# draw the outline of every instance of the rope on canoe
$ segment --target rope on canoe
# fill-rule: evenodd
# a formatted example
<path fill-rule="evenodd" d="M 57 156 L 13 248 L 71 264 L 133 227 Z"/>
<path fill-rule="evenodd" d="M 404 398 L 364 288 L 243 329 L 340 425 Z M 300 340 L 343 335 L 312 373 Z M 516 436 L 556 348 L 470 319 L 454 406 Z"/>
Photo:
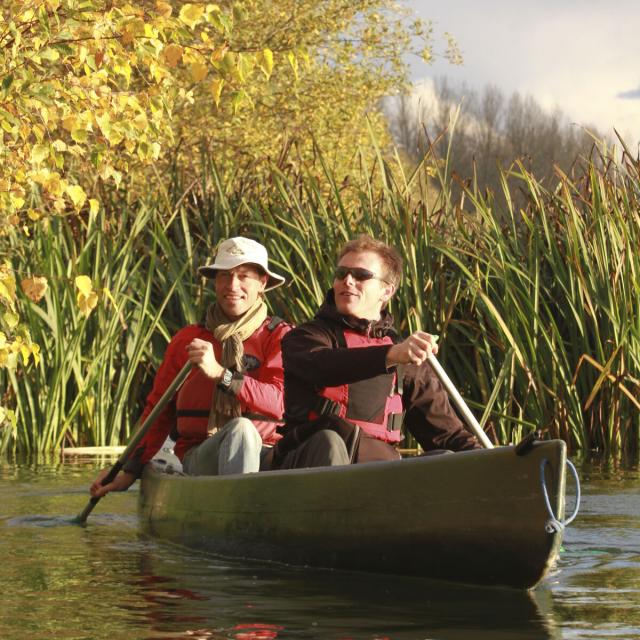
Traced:
<path fill-rule="evenodd" d="M 567 525 L 569 525 L 575 518 L 579 510 L 581 495 L 580 484 L 576 468 L 570 460 L 566 459 L 566 464 L 571 472 L 576 486 L 576 494 L 574 510 L 570 517 L 560 521 L 556 517 L 551 506 L 545 480 L 545 468 L 549 461 L 544 457 L 541 462 L 540 471 L 540 475 L 542 490 L 546 508 L 550 518 L 545 526 L 545 530 L 549 533 L 561 533 Z"/>

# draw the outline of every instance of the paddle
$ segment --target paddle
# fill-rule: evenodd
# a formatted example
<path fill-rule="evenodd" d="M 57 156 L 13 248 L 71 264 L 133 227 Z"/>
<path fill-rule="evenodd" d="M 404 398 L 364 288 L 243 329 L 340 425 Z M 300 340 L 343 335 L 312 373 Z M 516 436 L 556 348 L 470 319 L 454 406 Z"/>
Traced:
<path fill-rule="evenodd" d="M 121 470 L 157 417 L 174 395 L 187 376 L 191 368 L 191 362 L 187 362 L 177 375 L 171 384 L 166 390 L 133 437 L 114 465 L 106 476 L 101 480 L 101 485 L 104 486 L 112 482 Z M 87 518 L 101 498 L 99 497 L 92 497 L 84 509 L 73 521 L 74 523 L 85 524 Z"/>
<path fill-rule="evenodd" d="M 492 449 L 494 446 L 489 439 L 463 399 L 442 367 L 434 355 L 430 355 L 427 359 L 455 404 L 462 414 L 467 424 L 474 434 L 485 448 Z"/>

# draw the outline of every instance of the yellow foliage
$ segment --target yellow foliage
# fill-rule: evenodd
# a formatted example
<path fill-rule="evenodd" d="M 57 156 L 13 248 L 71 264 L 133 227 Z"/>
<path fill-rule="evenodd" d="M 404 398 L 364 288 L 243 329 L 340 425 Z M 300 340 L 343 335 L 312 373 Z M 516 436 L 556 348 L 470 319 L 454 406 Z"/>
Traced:
<path fill-rule="evenodd" d="M 0 104 L 0 236 L 53 215 L 100 211 L 100 194 L 126 185 L 131 200 L 149 191 L 149 177 L 170 162 L 194 172 L 202 143 L 214 152 L 222 170 L 250 162 L 278 157 L 283 146 L 295 139 L 300 163 L 314 157 L 314 140 L 320 141 L 326 158 L 339 179 L 350 172 L 354 149 L 368 140 L 370 128 L 384 142 L 384 121 L 374 109 L 377 99 L 401 87 L 406 71 L 401 54 L 408 52 L 419 29 L 408 29 L 393 0 L 282 0 L 273 4 L 260 0 L 215 4 L 169 0 L 137 3 L 120 0 L 8 0 L 0 5 Z M 24 349 L 36 357 L 28 338 L 21 338 L 8 326 L 16 321 L 15 282 L 9 265 L 0 266 L 0 304 L 6 364 Z M 83 314 L 89 315 L 99 299 L 90 282 L 78 287 L 78 304 Z M 37 296 L 35 282 L 22 286 L 27 296 Z"/>
<path fill-rule="evenodd" d="M 98 295 L 93 289 L 92 281 L 89 277 L 85 275 L 75 277 L 75 283 L 78 290 L 77 297 L 77 301 L 78 307 L 84 316 L 88 317 L 93 309 L 97 306 L 98 299 Z"/>
<path fill-rule="evenodd" d="M 75 278 L 75 284 L 81 294 L 85 296 L 89 296 L 93 291 L 93 287 L 91 279 L 87 275 L 82 275 Z"/>

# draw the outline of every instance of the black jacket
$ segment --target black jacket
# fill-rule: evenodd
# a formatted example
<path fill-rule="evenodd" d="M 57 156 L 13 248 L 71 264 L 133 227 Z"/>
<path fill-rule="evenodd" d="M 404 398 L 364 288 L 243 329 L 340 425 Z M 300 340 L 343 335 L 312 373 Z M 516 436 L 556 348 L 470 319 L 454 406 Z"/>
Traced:
<path fill-rule="evenodd" d="M 285 421 L 288 427 L 298 426 L 313 407 L 317 397 L 316 390 L 324 387 L 350 384 L 388 374 L 385 361 L 390 345 L 350 348 L 340 347 L 338 335 L 342 327 L 349 328 L 365 336 L 380 337 L 388 335 L 397 340 L 391 315 L 384 310 L 379 321 L 369 321 L 341 315 L 334 304 L 333 291 L 329 291 L 326 299 L 313 320 L 304 323 L 287 334 L 282 341 L 284 376 Z M 405 413 L 405 426 L 425 450 L 441 449 L 460 450 L 480 448 L 476 438 L 466 430 L 449 402 L 447 394 L 429 364 L 403 366 L 402 396 Z"/>

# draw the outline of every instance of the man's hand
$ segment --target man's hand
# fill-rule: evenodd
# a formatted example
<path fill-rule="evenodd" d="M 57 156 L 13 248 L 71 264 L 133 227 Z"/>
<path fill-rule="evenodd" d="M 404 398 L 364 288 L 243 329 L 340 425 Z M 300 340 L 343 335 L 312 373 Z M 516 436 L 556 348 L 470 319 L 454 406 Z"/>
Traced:
<path fill-rule="evenodd" d="M 409 364 L 422 365 L 431 354 L 435 355 L 438 351 L 438 347 L 436 343 L 436 337 L 423 331 L 416 331 L 401 343 L 392 346 L 387 353 L 386 360 L 386 364 L 388 368 L 401 364 Z"/>
<path fill-rule="evenodd" d="M 199 367 L 206 376 L 217 382 L 221 379 L 225 369 L 217 361 L 214 353 L 213 346 L 210 342 L 201 339 L 195 338 L 187 347 L 188 358 L 191 363 Z"/>
<path fill-rule="evenodd" d="M 103 486 L 101 483 L 108 473 L 110 469 L 103 469 L 98 475 L 90 487 L 90 492 L 91 496 L 100 498 L 112 491 L 125 491 L 134 483 L 136 479 L 135 475 L 128 472 L 120 472 L 112 482 Z"/>

